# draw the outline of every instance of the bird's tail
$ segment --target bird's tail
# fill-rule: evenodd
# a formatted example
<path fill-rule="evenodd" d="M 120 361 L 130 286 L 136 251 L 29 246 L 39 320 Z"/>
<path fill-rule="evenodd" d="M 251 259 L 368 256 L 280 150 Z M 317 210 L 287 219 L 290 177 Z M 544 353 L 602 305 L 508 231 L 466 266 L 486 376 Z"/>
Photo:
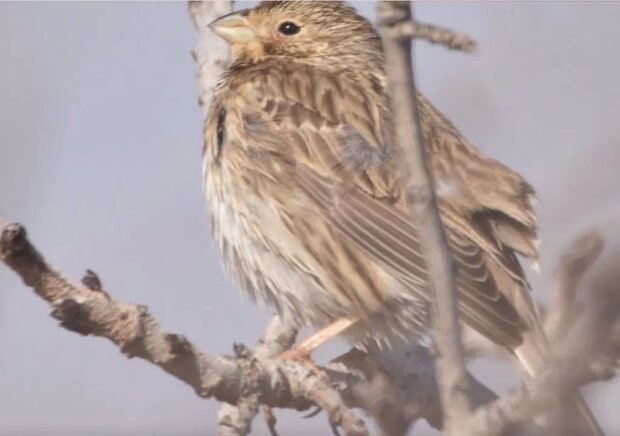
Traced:
<path fill-rule="evenodd" d="M 565 436 L 606 436 L 587 404 L 577 391 L 571 397 L 562 401 L 563 410 L 562 417 L 570 421 L 563 423 L 561 435 Z M 541 338 L 537 338 L 526 334 L 522 345 L 515 349 L 514 353 L 517 357 L 524 368 L 530 376 L 534 376 L 544 365 L 547 354 L 547 348 L 546 344 L 541 344 Z"/>

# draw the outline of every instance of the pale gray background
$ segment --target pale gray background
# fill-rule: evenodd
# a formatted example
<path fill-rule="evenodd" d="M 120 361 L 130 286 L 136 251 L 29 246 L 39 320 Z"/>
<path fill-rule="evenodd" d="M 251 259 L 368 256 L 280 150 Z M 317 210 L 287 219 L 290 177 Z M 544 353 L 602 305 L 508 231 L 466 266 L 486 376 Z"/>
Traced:
<path fill-rule="evenodd" d="M 268 312 L 241 301 L 221 272 L 218 259 L 210 243 L 200 184 L 201 116 L 197 103 L 193 63 L 189 54 L 195 40 L 184 3 L 59 3 L 53 4 L 1 3 L 0 18 L 0 216 L 26 223 L 34 241 L 53 263 L 77 280 L 87 267 L 96 270 L 115 297 L 148 305 L 165 327 L 186 334 L 201 347 L 213 353 L 229 353 L 234 340 L 253 344 L 266 321 Z M 418 71 L 421 88 L 479 147 L 523 173 L 538 188 L 541 200 L 539 210 L 543 233 L 543 279 L 533 279 L 542 299 L 558 249 L 576 232 L 596 223 L 612 231 L 620 216 L 619 144 L 620 4 L 604 3 L 425 3 L 417 7 L 420 18 L 466 31 L 480 42 L 479 54 L 470 57 L 419 43 Z M 0 267 L 0 433 L 4 435 L 213 435 L 217 403 L 198 399 L 190 389 L 145 362 L 127 360 L 109 343 L 63 331 L 47 314 L 48 307 L 25 288 L 12 273 Z M 611 434 L 620 433 L 617 409 L 620 387 L 609 383 L 593 399 L 594 409 Z M 328 434 L 324 416 L 301 422 L 296 413 L 279 411 L 281 434 Z M 476 365 L 497 387 L 508 384 L 506 373 L 494 367 Z M 372 1 L 357 5 L 366 14 L 372 16 Z M 256 421 L 255 434 L 266 434 L 261 420 Z"/>

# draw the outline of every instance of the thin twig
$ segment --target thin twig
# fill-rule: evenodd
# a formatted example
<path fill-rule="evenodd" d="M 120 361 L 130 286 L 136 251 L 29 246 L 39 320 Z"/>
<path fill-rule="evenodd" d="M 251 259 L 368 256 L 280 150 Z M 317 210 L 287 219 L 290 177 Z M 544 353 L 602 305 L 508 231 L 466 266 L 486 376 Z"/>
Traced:
<path fill-rule="evenodd" d="M 468 35 L 435 25 L 418 22 L 413 20 L 404 23 L 400 26 L 401 36 L 416 39 L 421 39 L 433 44 L 437 44 L 449 49 L 471 53 L 477 49 L 477 42 L 468 36 Z"/>
<path fill-rule="evenodd" d="M 390 66 L 387 71 L 397 139 L 403 151 L 404 159 L 402 172 L 405 176 L 406 189 L 405 195 L 412 219 L 416 222 L 429 276 L 429 283 L 434 295 L 432 314 L 434 344 L 439 352 L 436 360 L 441 395 L 448 433 L 455 431 L 454 425 L 468 416 L 470 412 L 469 378 L 466 370 L 457 313 L 455 268 L 438 212 L 434 190 L 427 165 L 418 112 L 415 84 L 412 70 L 411 39 L 402 36 L 401 25 L 412 21 L 411 2 L 395 2 L 381 1 L 379 5 L 378 14 L 383 33 L 386 62 Z"/>

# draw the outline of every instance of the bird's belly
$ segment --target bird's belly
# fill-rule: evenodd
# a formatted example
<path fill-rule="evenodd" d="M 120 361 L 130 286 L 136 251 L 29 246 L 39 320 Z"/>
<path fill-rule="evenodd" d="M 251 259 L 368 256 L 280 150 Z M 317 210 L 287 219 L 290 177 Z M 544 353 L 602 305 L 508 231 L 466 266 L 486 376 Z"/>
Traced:
<path fill-rule="evenodd" d="M 363 318 L 344 335 L 353 343 L 362 344 L 371 341 L 381 344 L 390 344 L 395 337 L 408 340 L 416 337 L 424 331 L 426 323 L 426 305 L 411 299 L 404 285 L 386 273 L 384 279 L 386 286 L 394 289 L 402 288 L 401 292 L 392 292 L 403 297 L 387 299 L 380 309 L 370 314 L 362 314 L 330 287 L 329 273 L 310 256 L 305 245 L 289 231 L 273 199 L 267 199 L 258 195 L 254 186 L 247 185 L 229 176 L 225 167 L 207 173 L 205 184 L 213 237 L 222 258 L 224 267 L 238 289 L 255 301 L 264 303 L 291 317 L 301 326 L 323 327 L 342 317 Z"/>
<path fill-rule="evenodd" d="M 275 307 L 278 312 L 292 315 L 301 324 L 323 326 L 346 314 L 335 299 L 323 288 L 303 262 L 303 249 L 282 223 L 276 207 L 267 200 L 259 197 L 253 188 L 227 176 L 225 167 L 218 174 L 214 171 L 207 174 L 206 181 L 206 194 L 211 222 L 212 235 L 222 258 L 224 268 L 240 291 L 255 301 Z"/>

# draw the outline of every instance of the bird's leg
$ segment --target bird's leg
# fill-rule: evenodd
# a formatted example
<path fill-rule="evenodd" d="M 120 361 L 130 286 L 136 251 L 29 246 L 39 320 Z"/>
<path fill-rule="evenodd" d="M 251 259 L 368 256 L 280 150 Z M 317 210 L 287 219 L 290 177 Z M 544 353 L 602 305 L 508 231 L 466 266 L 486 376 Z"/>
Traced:
<path fill-rule="evenodd" d="M 298 345 L 294 348 L 279 355 L 279 359 L 295 360 L 308 363 L 311 362 L 311 354 L 319 347 L 343 332 L 358 321 L 356 318 L 341 318 L 326 327 L 320 330 Z"/>
<path fill-rule="evenodd" d="M 307 367 L 320 377 L 326 377 L 325 373 L 312 361 L 311 354 L 319 347 L 344 331 L 359 320 L 356 318 L 341 318 L 326 327 L 320 330 L 292 349 L 280 354 L 276 359 L 287 360 L 291 360 L 299 362 Z M 271 435 L 278 435 L 275 431 L 275 416 L 270 406 L 264 409 L 264 416 L 270 431 Z M 318 412 L 314 411 L 309 417 L 321 411 L 319 407 Z"/>

